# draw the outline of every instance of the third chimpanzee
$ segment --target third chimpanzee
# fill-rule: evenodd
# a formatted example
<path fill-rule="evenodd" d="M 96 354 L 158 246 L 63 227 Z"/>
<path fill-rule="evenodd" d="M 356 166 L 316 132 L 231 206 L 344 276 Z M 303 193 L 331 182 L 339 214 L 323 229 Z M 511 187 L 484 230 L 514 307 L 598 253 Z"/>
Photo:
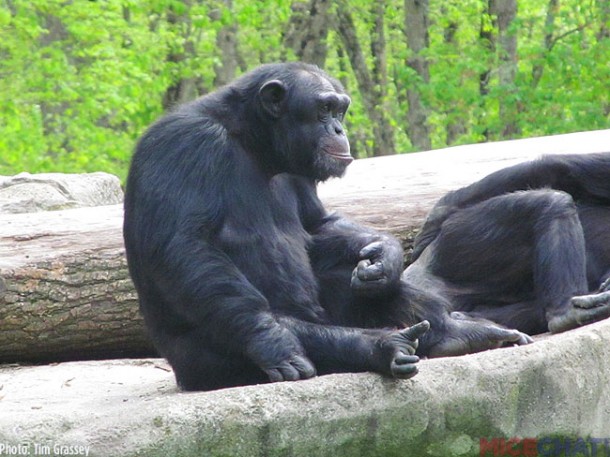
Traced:
<path fill-rule="evenodd" d="M 418 287 L 434 290 L 454 318 L 463 320 L 465 325 L 484 319 L 531 334 L 563 331 L 610 316 L 610 153 L 576 155 L 553 155 L 500 170 L 471 185 L 445 195 L 432 210 L 414 245 L 413 263 L 404 273 L 403 280 Z M 447 340 L 432 349 L 429 355 L 454 353 L 463 353 L 464 344 Z"/>
<path fill-rule="evenodd" d="M 124 237 L 128 262 L 147 327 L 159 352 L 172 364 L 179 386 L 188 390 L 202 390 L 262 382 L 303 379 L 321 373 L 370 370 L 405 379 L 416 374 L 418 338 L 422 353 L 442 354 L 447 341 L 460 341 L 470 352 L 509 343 L 527 343 L 525 335 L 490 322 L 464 322 L 451 316 L 438 296 L 422 293 L 417 286 L 400 281 L 404 256 L 398 240 L 326 212 L 317 196 L 316 183 L 342 174 L 352 159 L 342 121 L 350 101 L 339 83 L 314 66 L 295 63 L 264 65 L 219 90 L 176 109 L 152 125 L 138 143 L 128 178 L 125 199 Z"/>

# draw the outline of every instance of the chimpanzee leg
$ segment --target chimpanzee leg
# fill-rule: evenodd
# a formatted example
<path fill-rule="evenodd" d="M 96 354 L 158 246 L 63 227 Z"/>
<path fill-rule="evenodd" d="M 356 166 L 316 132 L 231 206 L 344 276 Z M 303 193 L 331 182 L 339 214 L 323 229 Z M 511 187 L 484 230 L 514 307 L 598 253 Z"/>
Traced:
<path fill-rule="evenodd" d="M 185 390 L 207 390 L 273 381 L 295 380 L 313 377 L 316 373 L 323 374 L 345 372 L 373 371 L 399 378 L 410 378 L 416 374 L 418 357 L 414 355 L 418 345 L 418 339 L 429 329 L 429 324 L 424 322 L 402 330 L 364 329 L 341 327 L 310 323 L 289 317 L 277 316 L 277 322 L 298 339 L 307 357 L 313 361 L 314 367 L 304 358 L 296 356 L 292 361 L 262 370 L 243 354 L 220 348 L 210 348 L 203 331 L 200 335 L 196 329 L 179 337 L 168 336 L 171 341 L 162 346 L 170 349 L 164 355 L 170 362 L 174 370 L 178 385 Z M 266 347 L 267 351 L 273 351 L 274 347 Z"/>
<path fill-rule="evenodd" d="M 254 363 L 242 355 L 224 352 L 220 349 L 216 351 L 210 348 L 205 332 L 198 333 L 196 329 L 178 336 L 173 335 L 162 337 L 169 339 L 163 345 L 167 352 L 162 354 L 171 364 L 179 387 L 184 390 L 209 390 L 253 384 L 257 384 L 267 382 L 268 378 Z"/>
<path fill-rule="evenodd" d="M 473 307 L 468 307 L 469 311 L 457 311 L 473 319 L 486 319 L 497 323 L 505 327 L 519 330 L 529 335 L 531 335 L 547 332 L 548 326 L 545 311 L 539 304 L 537 299 L 528 301 L 498 305 L 498 304 L 488 306 L 480 305 Z"/>
<path fill-rule="evenodd" d="M 442 280 L 431 275 L 423 268 L 421 259 L 402 273 L 398 289 L 394 295 L 366 296 L 354 295 L 350 287 L 353 265 L 343 264 L 317 272 L 320 283 L 320 300 L 329 315 L 331 322 L 343 326 L 363 328 L 402 328 L 426 320 L 430 325 L 430 330 L 420 338 L 417 354 L 423 356 L 435 356 L 458 355 L 495 348 L 508 344 L 528 344 L 533 340 L 515 329 L 508 329 L 488 320 L 476 319 L 467 320 L 452 312 L 452 304 L 443 293 L 444 285 Z M 324 357 L 323 364 L 341 354 L 341 350 L 333 350 L 329 357 Z M 313 353 L 323 353 L 333 345 L 325 345 Z M 354 351 L 347 351 L 350 357 L 359 353 Z"/>
<path fill-rule="evenodd" d="M 456 212 L 445 221 L 439 235 L 420 259 L 429 273 L 441 279 L 445 285 L 444 293 L 453 304 L 455 310 L 464 311 L 507 325 L 523 323 L 523 305 L 519 310 L 518 318 L 512 319 L 514 311 L 508 304 L 531 304 L 531 318 L 535 319 L 542 314 L 551 331 L 561 331 L 578 325 L 571 299 L 587 292 L 586 257 L 584 238 L 576 207 L 569 193 L 550 190 L 531 190 L 498 196 Z"/>

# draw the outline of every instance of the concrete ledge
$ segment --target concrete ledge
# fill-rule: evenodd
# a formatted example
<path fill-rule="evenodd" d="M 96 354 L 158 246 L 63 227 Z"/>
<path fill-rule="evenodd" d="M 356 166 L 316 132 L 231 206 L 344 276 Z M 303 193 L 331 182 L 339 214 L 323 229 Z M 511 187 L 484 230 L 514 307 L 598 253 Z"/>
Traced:
<path fill-rule="evenodd" d="M 229 389 L 206 393 L 181 393 L 175 387 L 173 376 L 162 360 L 125 360 L 65 363 L 42 367 L 3 367 L 0 371 L 0 446 L 24 444 L 32 456 L 36 445 L 84 446 L 71 448 L 74 454 L 96 456 L 234 456 L 333 456 L 478 456 L 480 439 L 507 437 L 587 437 L 610 438 L 610 321 L 603 321 L 571 332 L 542 339 L 529 346 L 503 349 L 467 356 L 422 361 L 419 375 L 409 381 L 395 381 L 373 374 L 350 374 L 326 376 L 307 381 Z"/>

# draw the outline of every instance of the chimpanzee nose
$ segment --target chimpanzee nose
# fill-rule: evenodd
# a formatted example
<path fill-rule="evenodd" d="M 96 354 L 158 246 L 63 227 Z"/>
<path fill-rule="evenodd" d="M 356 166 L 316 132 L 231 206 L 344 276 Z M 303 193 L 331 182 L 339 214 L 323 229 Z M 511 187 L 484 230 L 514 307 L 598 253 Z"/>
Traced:
<path fill-rule="evenodd" d="M 339 135 L 343 134 L 344 132 L 343 126 L 341 124 L 338 120 L 335 120 L 334 123 L 334 129 L 336 134 Z"/>

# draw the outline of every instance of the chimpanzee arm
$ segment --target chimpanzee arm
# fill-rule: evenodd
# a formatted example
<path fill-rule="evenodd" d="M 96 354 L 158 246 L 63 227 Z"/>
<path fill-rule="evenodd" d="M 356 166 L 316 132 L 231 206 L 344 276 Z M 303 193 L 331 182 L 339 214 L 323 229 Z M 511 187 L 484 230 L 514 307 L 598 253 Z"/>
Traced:
<path fill-rule="evenodd" d="M 519 164 L 499 170 L 470 185 L 448 193 L 440 199 L 430 212 L 415 242 L 412 260 L 416 260 L 423 251 L 436 237 L 444 221 L 456 211 L 506 193 L 529 189 L 551 188 L 569 193 L 575 201 L 603 201 L 610 202 L 610 153 L 597 153 L 595 154 L 569 155 L 548 155 L 535 160 Z"/>
<path fill-rule="evenodd" d="M 317 196 L 314 182 L 298 178 L 295 184 L 299 198 L 300 215 L 305 228 L 313 237 L 310 255 L 315 271 L 322 272 L 346 268 L 352 273 L 351 286 L 353 292 L 363 297 L 385 295 L 397 292 L 404 263 L 404 254 L 400 242 L 394 237 L 357 224 L 336 214 L 328 214 Z"/>
<path fill-rule="evenodd" d="M 271 311 L 267 300 L 247 279 L 224 253 L 199 237 L 186 233 L 177 233 L 163 250 L 162 259 L 157 258 L 154 271 L 155 283 L 165 300 L 172 301 L 172 309 L 158 311 L 168 314 L 166 321 L 169 326 L 171 312 L 178 313 L 180 326 L 192 326 L 194 333 L 203 332 L 206 336 L 206 343 L 220 353 L 245 355 L 270 376 L 279 369 L 299 373 L 297 378 L 308 378 L 315 374 L 315 369 L 306 357 L 301 344 L 296 335 L 278 323 Z M 176 331 L 185 331 L 179 327 Z"/>

